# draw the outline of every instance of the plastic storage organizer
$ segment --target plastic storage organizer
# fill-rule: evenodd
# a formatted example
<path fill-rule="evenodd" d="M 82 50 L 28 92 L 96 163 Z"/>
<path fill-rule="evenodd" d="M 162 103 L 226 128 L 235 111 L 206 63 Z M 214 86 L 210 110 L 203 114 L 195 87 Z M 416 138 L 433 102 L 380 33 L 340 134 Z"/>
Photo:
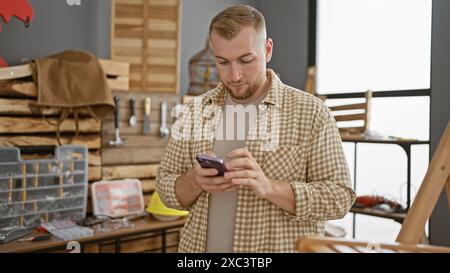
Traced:
<path fill-rule="evenodd" d="M 85 217 L 87 200 L 88 157 L 87 148 L 83 146 L 64 145 L 55 148 L 55 157 L 51 159 L 27 160 L 21 160 L 19 149 L 14 147 L 0 147 L 0 227 L 17 226 L 37 227 L 42 221 L 47 222 L 54 220 L 68 220 L 79 221 Z"/>

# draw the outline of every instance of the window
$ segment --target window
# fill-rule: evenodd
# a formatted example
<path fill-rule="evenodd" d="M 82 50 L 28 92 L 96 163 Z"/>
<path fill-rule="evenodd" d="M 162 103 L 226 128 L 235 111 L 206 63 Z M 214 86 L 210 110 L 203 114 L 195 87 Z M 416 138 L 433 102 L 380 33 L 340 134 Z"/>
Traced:
<path fill-rule="evenodd" d="M 375 91 L 430 89 L 431 37 L 431 0 L 318 0 L 316 65 L 317 69 L 317 92 L 320 94 L 362 92 L 369 89 Z"/>
<path fill-rule="evenodd" d="M 312 15 L 313 34 L 316 38 L 312 53 L 315 57 L 310 65 L 316 65 L 316 93 L 328 96 L 327 105 L 333 105 L 333 96 L 343 97 L 356 103 L 365 91 L 370 90 L 374 92 L 371 107 L 369 133 L 373 135 L 393 136 L 429 141 L 430 100 L 429 96 L 431 67 L 431 44 L 432 0 L 317 0 L 316 17 Z M 356 173 L 354 169 L 355 157 L 355 144 L 346 142 L 343 147 L 352 173 L 352 181 L 358 195 L 371 194 L 380 194 L 405 204 L 406 192 L 407 160 L 403 149 L 395 145 L 361 143 L 357 145 Z M 357 239 L 373 239 L 393 242 L 401 226 L 393 220 L 348 214 L 344 219 L 333 221 L 346 229 L 350 238 L 354 234 Z M 429 145 L 412 146 L 411 157 L 411 196 L 414 197 L 426 173 L 429 157 Z"/>

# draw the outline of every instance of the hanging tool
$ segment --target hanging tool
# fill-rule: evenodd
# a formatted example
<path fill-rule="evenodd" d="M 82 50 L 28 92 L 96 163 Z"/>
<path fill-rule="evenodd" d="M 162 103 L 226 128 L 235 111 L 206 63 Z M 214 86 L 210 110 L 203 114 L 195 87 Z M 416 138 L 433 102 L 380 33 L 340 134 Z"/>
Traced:
<path fill-rule="evenodd" d="M 122 139 L 120 137 L 119 123 L 120 105 L 120 98 L 119 96 L 115 96 L 114 98 L 115 106 L 115 118 L 114 122 L 115 126 L 115 140 L 112 140 L 108 143 L 112 146 L 116 146 L 121 145 L 124 143 Z"/>
<path fill-rule="evenodd" d="M 129 124 L 131 127 L 135 127 L 137 122 L 137 119 L 135 113 L 135 103 L 136 101 L 134 97 L 131 97 L 130 100 L 130 112 L 131 114 L 129 120 Z"/>
<path fill-rule="evenodd" d="M 161 104 L 161 119 L 160 136 L 163 138 L 167 138 L 169 135 L 169 130 L 167 126 L 167 119 L 168 105 L 167 101 L 163 101 Z"/>
<path fill-rule="evenodd" d="M 150 134 L 150 122 L 151 104 L 151 99 L 150 97 L 146 97 L 144 101 L 145 114 L 144 117 L 143 133 L 146 134 Z"/>

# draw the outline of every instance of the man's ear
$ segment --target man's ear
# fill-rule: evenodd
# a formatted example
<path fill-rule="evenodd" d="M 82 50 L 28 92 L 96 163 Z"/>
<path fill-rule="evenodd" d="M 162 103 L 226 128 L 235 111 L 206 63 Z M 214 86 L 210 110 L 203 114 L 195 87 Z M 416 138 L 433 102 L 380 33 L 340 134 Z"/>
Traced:
<path fill-rule="evenodd" d="M 270 62 L 271 58 L 272 58 L 273 48 L 273 40 L 271 38 L 267 38 L 265 43 L 266 59 L 266 63 Z"/>

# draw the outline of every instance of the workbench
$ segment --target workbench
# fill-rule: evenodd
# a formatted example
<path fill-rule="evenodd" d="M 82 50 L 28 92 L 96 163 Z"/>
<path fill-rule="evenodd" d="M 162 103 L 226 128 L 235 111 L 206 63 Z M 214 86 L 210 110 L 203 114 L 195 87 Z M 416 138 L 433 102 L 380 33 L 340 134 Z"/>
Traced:
<path fill-rule="evenodd" d="M 145 241 L 149 239 L 157 239 L 150 242 L 158 241 L 159 247 L 149 243 L 149 247 L 145 249 L 139 249 L 139 252 L 161 252 L 165 253 L 169 250 L 176 251 L 178 245 L 179 231 L 184 226 L 185 218 L 181 218 L 177 220 L 164 222 L 156 220 L 151 216 L 146 217 L 132 222 L 135 226 L 128 228 L 123 228 L 108 232 L 97 232 L 91 237 L 87 237 L 76 240 L 81 245 L 80 252 L 132 252 L 134 248 L 130 247 L 134 242 L 138 242 L 138 245 L 145 248 Z M 5 244 L 0 244 L 0 253 L 60 252 L 71 252 L 73 248 L 68 248 L 69 241 L 62 241 L 52 236 L 50 240 L 33 242 L 20 242 L 16 240 Z M 41 234 L 36 229 L 28 237 Z"/>

